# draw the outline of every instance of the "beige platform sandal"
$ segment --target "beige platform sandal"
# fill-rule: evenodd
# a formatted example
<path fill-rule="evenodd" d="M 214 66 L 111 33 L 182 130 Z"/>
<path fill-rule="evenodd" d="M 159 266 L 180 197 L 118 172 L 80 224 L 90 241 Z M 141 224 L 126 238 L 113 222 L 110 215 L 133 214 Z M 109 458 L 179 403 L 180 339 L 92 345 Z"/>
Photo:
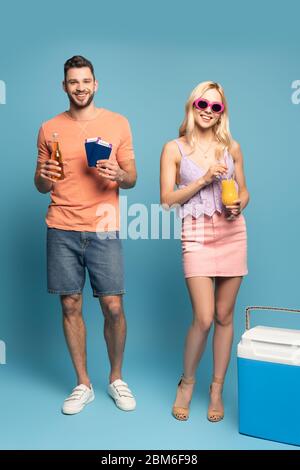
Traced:
<path fill-rule="evenodd" d="M 220 409 L 216 409 L 211 406 L 209 406 L 208 410 L 207 419 L 211 422 L 217 422 L 221 421 L 224 417 L 224 410 L 223 405 L 221 411 Z M 224 381 L 224 380 L 217 377 L 213 377 L 212 384 L 211 383 L 209 390 L 210 395 L 212 390 L 212 385 L 213 383 L 217 383 L 218 384 L 223 385 Z"/>
<path fill-rule="evenodd" d="M 184 421 L 188 420 L 189 416 L 189 405 L 186 409 L 186 407 L 183 407 L 173 406 L 172 410 L 172 414 L 177 420 Z M 195 379 L 188 379 L 184 377 L 184 375 L 183 374 L 178 384 L 178 388 L 181 384 L 181 383 L 190 384 L 194 384 L 196 383 Z"/>

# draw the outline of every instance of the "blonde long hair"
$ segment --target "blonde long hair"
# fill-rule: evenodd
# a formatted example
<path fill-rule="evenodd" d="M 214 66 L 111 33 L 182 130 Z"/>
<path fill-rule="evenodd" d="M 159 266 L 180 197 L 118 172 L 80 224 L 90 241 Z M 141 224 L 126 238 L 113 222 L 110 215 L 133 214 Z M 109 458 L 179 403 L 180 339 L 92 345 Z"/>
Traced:
<path fill-rule="evenodd" d="M 193 102 L 200 97 L 209 89 L 216 89 L 221 96 L 224 106 L 224 110 L 215 126 L 214 124 L 213 131 L 218 142 L 216 150 L 216 157 L 220 158 L 223 150 L 231 146 L 233 140 L 229 128 L 228 106 L 224 91 L 221 85 L 215 82 L 209 81 L 205 81 L 197 85 L 190 94 L 185 106 L 185 117 L 179 129 L 179 137 L 185 136 L 188 143 L 191 147 L 193 152 L 195 148 L 196 139 L 195 138 L 195 120 Z"/>

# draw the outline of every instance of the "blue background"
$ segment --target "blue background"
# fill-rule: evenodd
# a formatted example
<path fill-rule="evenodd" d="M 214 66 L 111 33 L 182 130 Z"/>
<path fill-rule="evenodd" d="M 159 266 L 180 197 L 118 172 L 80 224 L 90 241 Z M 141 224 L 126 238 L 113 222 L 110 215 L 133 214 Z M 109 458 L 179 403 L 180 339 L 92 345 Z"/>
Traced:
<path fill-rule="evenodd" d="M 53 0 L 49 3 L 11 1 L 1 5 L 0 77 L 7 85 L 7 104 L 0 106 L 1 204 L 1 312 L 0 337 L 7 345 L 7 364 L 0 366 L 1 395 L 0 402 L 0 448 L 42 449 L 283 449 L 292 447 L 239 435 L 237 425 L 236 344 L 244 330 L 244 310 L 247 305 L 299 306 L 299 105 L 291 104 L 292 82 L 299 78 L 299 3 L 295 1 L 276 2 L 200 1 L 116 1 L 111 4 L 93 0 L 86 2 Z M 191 319 L 191 308 L 181 272 L 180 240 L 128 240 L 124 242 L 127 293 L 124 299 L 129 328 L 123 375 L 137 396 L 138 406 L 133 414 L 119 411 L 105 393 L 109 368 L 102 331 L 103 321 L 97 300 L 93 299 L 88 281 L 84 295 L 84 314 L 87 322 L 89 370 L 97 399 L 79 415 L 68 418 L 60 414 L 60 405 L 73 386 L 75 378 L 63 338 L 59 298 L 46 294 L 45 235 L 44 217 L 50 196 L 39 194 L 33 184 L 36 156 L 36 135 L 41 122 L 67 109 L 68 103 L 61 89 L 63 62 L 74 54 L 82 54 L 93 62 L 100 87 L 95 103 L 126 115 L 132 124 L 139 178 L 135 189 L 126 192 L 129 204 L 138 202 L 148 205 L 159 202 L 159 161 L 161 149 L 165 142 L 176 137 L 178 128 L 183 118 L 185 101 L 196 84 L 204 80 L 216 80 L 224 86 L 229 103 L 232 135 L 241 143 L 251 201 L 245 212 L 249 244 L 249 275 L 244 279 L 236 305 L 234 349 L 224 392 L 226 418 L 220 424 L 210 424 L 206 418 L 212 363 L 210 342 L 199 368 L 197 388 L 194 394 L 189 422 L 181 423 L 173 419 L 170 413 L 178 379 L 181 373 L 184 337 Z M 298 328 L 300 317 L 271 313 L 256 313 L 254 323 Z"/>

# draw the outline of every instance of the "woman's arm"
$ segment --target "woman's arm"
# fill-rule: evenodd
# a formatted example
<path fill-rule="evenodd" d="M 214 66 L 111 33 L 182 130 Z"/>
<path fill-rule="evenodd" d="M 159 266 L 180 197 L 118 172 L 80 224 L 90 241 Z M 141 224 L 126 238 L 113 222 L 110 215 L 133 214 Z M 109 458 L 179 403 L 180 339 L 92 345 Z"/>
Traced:
<path fill-rule="evenodd" d="M 239 188 L 239 200 L 237 200 L 241 202 L 232 206 L 225 206 L 232 210 L 240 209 L 238 210 L 241 211 L 246 207 L 250 199 L 250 196 L 246 186 L 246 183 L 244 171 L 243 156 L 241 148 L 239 142 L 233 141 L 232 145 L 229 150 L 229 151 L 232 156 L 234 161 L 235 173 L 235 178 Z M 235 212 L 232 213 L 236 216 Z"/>
<path fill-rule="evenodd" d="M 177 165 L 179 165 L 181 157 L 177 146 L 174 141 L 169 141 L 164 147 L 162 151 L 160 165 L 160 201 L 162 205 L 168 206 L 168 208 L 172 207 L 174 204 L 178 204 L 182 205 L 207 184 L 203 176 L 199 178 L 185 187 L 181 189 L 174 190 L 176 179 Z"/>

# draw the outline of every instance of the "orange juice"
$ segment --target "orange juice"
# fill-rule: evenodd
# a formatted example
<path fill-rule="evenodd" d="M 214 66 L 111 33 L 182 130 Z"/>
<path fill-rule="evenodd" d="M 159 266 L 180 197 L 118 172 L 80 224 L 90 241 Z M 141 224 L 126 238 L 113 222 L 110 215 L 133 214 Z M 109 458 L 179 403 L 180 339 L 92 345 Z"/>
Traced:
<path fill-rule="evenodd" d="M 52 145 L 53 143 L 53 148 L 51 156 L 51 158 L 59 163 L 61 169 L 61 173 L 60 177 L 54 177 L 54 179 L 59 180 L 63 180 L 65 177 L 63 169 L 63 164 L 62 155 L 59 146 L 58 138 L 58 134 L 57 133 L 53 133 L 53 140 Z"/>
<path fill-rule="evenodd" d="M 225 206 L 228 205 L 232 205 L 235 200 L 238 199 L 238 193 L 236 188 L 235 181 L 234 179 L 226 179 L 222 180 L 222 202 Z"/>

